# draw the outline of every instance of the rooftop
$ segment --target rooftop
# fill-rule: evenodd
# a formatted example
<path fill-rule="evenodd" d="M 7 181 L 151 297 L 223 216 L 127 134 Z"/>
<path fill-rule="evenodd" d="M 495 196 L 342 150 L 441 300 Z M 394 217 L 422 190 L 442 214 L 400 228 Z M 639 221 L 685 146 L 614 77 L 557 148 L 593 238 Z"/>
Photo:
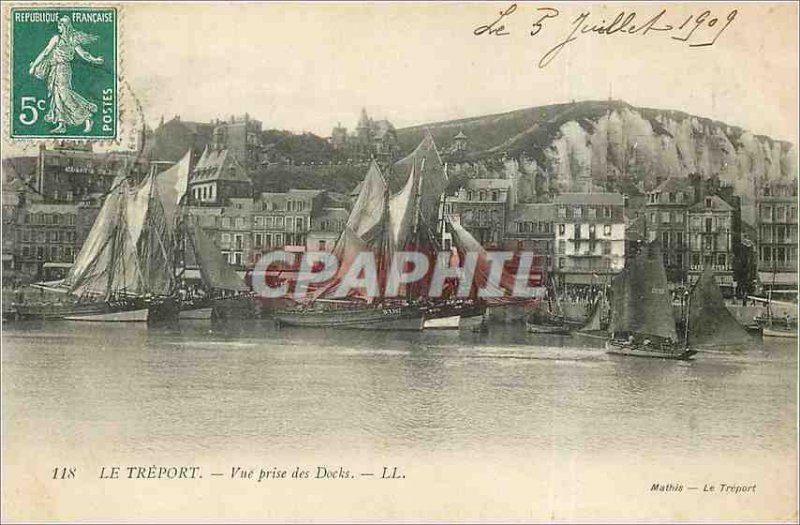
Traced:
<path fill-rule="evenodd" d="M 509 218 L 509 222 L 549 222 L 555 220 L 555 207 L 550 203 L 537 203 L 535 204 L 518 204 L 513 213 Z"/>
<path fill-rule="evenodd" d="M 509 189 L 512 185 L 511 181 L 507 179 L 471 179 L 466 182 L 466 187 L 470 189 L 474 189 L 478 190 L 483 189 Z"/>
<path fill-rule="evenodd" d="M 553 200 L 553 204 L 582 205 L 595 205 L 624 206 L 624 200 L 622 195 L 618 193 L 563 193 L 556 196 Z"/>
<path fill-rule="evenodd" d="M 718 196 L 708 196 L 704 199 L 702 199 L 690 207 L 690 211 L 696 212 L 701 211 L 732 211 L 733 209 L 730 205 Z M 711 206 L 706 206 L 706 202 L 709 198 Z"/>

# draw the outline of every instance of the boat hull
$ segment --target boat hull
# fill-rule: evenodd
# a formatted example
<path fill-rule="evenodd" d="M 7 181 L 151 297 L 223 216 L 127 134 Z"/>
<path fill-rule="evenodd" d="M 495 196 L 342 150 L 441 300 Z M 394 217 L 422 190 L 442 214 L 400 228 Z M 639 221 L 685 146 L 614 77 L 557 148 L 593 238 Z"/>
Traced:
<path fill-rule="evenodd" d="M 797 329 L 778 329 L 764 326 L 762 332 L 762 337 L 781 338 L 797 338 Z"/>
<path fill-rule="evenodd" d="M 414 308 L 397 307 L 393 308 L 337 309 L 322 311 L 278 312 L 274 316 L 279 327 L 284 326 L 320 328 L 351 329 L 382 331 L 419 331 L 423 329 L 424 317 L 421 310 Z"/>
<path fill-rule="evenodd" d="M 528 322 L 526 322 L 526 329 L 528 333 L 548 334 L 555 335 L 571 335 L 571 329 L 566 326 L 539 324 Z"/>
<path fill-rule="evenodd" d="M 425 319 L 424 324 L 424 329 L 429 330 L 458 330 L 460 325 L 461 319 L 461 315 L 453 315 L 455 316 L 441 317 L 442 318 Z"/>
<path fill-rule="evenodd" d="M 213 307 L 207 307 L 205 308 L 199 308 L 187 310 L 181 310 L 178 315 L 179 320 L 210 320 L 212 317 Z"/>
<path fill-rule="evenodd" d="M 641 345 L 624 342 L 606 341 L 605 346 L 607 353 L 617 355 L 652 358 L 679 360 L 689 360 L 698 352 L 690 348 L 681 348 L 663 349 L 652 347 L 647 348 Z"/>
<path fill-rule="evenodd" d="M 115 311 L 91 314 L 72 315 L 68 315 L 62 318 L 67 321 L 90 322 L 147 322 L 149 317 L 149 310 L 145 308 L 131 310 Z"/>

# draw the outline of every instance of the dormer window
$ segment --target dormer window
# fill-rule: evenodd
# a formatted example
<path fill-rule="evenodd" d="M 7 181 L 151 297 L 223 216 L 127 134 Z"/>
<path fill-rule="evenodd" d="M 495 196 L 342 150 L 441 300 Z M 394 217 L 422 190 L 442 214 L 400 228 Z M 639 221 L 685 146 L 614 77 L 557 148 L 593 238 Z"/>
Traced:
<path fill-rule="evenodd" d="M 710 208 L 712 205 L 712 201 L 711 197 L 706 197 L 705 202 L 705 204 L 706 208 Z"/>

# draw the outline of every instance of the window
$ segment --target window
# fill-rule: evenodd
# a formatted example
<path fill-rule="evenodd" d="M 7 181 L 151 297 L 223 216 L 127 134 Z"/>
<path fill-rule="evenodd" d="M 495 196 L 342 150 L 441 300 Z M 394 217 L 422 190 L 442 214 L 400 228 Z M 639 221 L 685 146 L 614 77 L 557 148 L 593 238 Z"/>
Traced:
<path fill-rule="evenodd" d="M 263 235 L 260 233 L 256 233 L 254 237 L 255 237 L 255 243 L 256 247 L 261 247 L 263 243 Z"/>
<path fill-rule="evenodd" d="M 295 221 L 296 227 L 296 231 L 300 232 L 304 230 L 304 219 L 301 217 L 297 217 Z"/>
<path fill-rule="evenodd" d="M 676 196 L 674 192 L 669 192 L 668 195 L 668 199 L 670 203 L 675 203 L 676 199 Z"/>
<path fill-rule="evenodd" d="M 612 214 L 611 209 L 610 207 L 604 207 L 603 210 L 603 214 L 604 218 L 611 218 Z"/>
<path fill-rule="evenodd" d="M 661 212 L 661 220 L 662 224 L 668 224 L 670 221 L 670 216 L 669 212 L 663 211 L 665 212 Z"/>
<path fill-rule="evenodd" d="M 711 208 L 712 204 L 712 198 L 710 197 L 706 197 L 705 200 L 705 207 L 707 208 Z"/>
<path fill-rule="evenodd" d="M 558 254 L 563 254 L 565 253 L 566 241 L 564 240 L 559 240 L 558 243 Z"/>
<path fill-rule="evenodd" d="M 53 243 L 58 242 L 58 232 L 56 231 L 52 231 L 48 232 L 48 242 L 49 242 Z"/>
<path fill-rule="evenodd" d="M 573 215 L 575 219 L 581 219 L 582 215 L 582 207 L 578 206 L 577 206 L 573 209 Z"/>
<path fill-rule="evenodd" d="M 762 247 L 761 256 L 761 258 L 762 262 L 766 262 L 767 263 L 771 262 L 771 248 L 769 247 Z"/>
<path fill-rule="evenodd" d="M 581 237 L 581 231 L 580 224 L 575 224 L 574 227 L 574 239 L 580 239 Z"/>
<path fill-rule="evenodd" d="M 656 224 L 657 218 L 656 218 L 657 216 L 655 212 L 651 212 L 653 213 L 650 213 L 650 223 L 652 224 Z"/>
<path fill-rule="evenodd" d="M 725 267 L 726 265 L 726 255 L 724 254 L 718 254 L 717 261 L 717 265 L 721 267 Z"/>
<path fill-rule="evenodd" d="M 675 234 L 675 242 L 680 250 L 683 246 L 684 241 L 683 236 L 683 232 L 677 231 L 679 232 L 674 232 Z"/>
<path fill-rule="evenodd" d="M 326 241 L 324 240 L 319 240 L 318 244 L 319 248 L 318 246 L 319 251 L 324 251 L 326 248 Z"/>
<path fill-rule="evenodd" d="M 262 228 L 263 226 L 264 220 L 263 222 L 263 217 L 259 216 L 255 216 L 254 219 L 254 226 L 257 228 Z"/>
<path fill-rule="evenodd" d="M 565 259 L 563 258 L 559 258 L 558 261 L 558 265 L 559 269 L 563 269 L 565 265 Z"/>
<path fill-rule="evenodd" d="M 669 249 L 670 232 L 668 231 L 663 231 L 662 234 L 662 248 L 665 252 L 665 255 Z"/>
<path fill-rule="evenodd" d="M 284 224 L 284 220 L 283 217 L 282 217 L 278 216 L 280 217 L 275 217 L 275 228 L 283 228 Z"/>
<path fill-rule="evenodd" d="M 588 218 L 591 219 L 595 219 L 597 214 L 597 210 L 594 208 L 589 208 L 587 211 Z"/>
<path fill-rule="evenodd" d="M 222 220 L 222 227 L 225 228 L 230 228 L 231 226 L 231 218 L 229 217 L 223 217 Z"/>
<path fill-rule="evenodd" d="M 479 193 L 479 200 L 481 201 L 485 201 L 486 199 L 486 192 L 482 190 Z"/>
<path fill-rule="evenodd" d="M 712 231 L 713 219 L 709 217 L 705 219 L 705 232 L 707 233 L 711 233 Z"/>
<path fill-rule="evenodd" d="M 243 245 L 243 236 L 240 234 L 236 234 L 234 237 L 235 245 L 235 249 L 240 250 L 242 249 Z"/>
<path fill-rule="evenodd" d="M 682 192 L 678 192 L 677 195 L 677 202 L 679 203 L 683 203 L 684 201 L 684 193 Z"/>
<path fill-rule="evenodd" d="M 235 220 L 235 225 L 236 229 L 243 229 L 245 226 L 245 222 L 243 217 L 236 217 Z"/>
<path fill-rule="evenodd" d="M 230 234 L 226 233 L 222 233 L 221 236 L 221 242 L 222 246 L 227 247 L 230 243 Z"/>
<path fill-rule="evenodd" d="M 268 216 L 266 217 L 265 218 L 265 228 L 269 229 L 273 228 L 273 218 L 272 216 Z"/>
<path fill-rule="evenodd" d="M 234 255 L 234 264 L 238 266 L 242 266 L 242 252 L 235 252 Z"/>
<path fill-rule="evenodd" d="M 612 232 L 612 228 L 610 224 L 606 224 L 605 223 L 603 232 L 605 237 L 611 236 Z"/>
<path fill-rule="evenodd" d="M 283 242 L 282 235 L 280 234 L 275 234 L 274 237 L 274 245 L 277 246 L 281 246 Z"/>
<path fill-rule="evenodd" d="M 492 191 L 491 196 L 491 200 L 493 201 L 497 201 L 498 199 L 498 192 L 496 191 Z"/>
<path fill-rule="evenodd" d="M 50 261 L 54 261 L 58 259 L 58 247 L 56 246 L 51 246 L 50 249 Z"/>
<path fill-rule="evenodd" d="M 471 190 L 467 192 L 467 200 L 472 201 L 474 197 L 474 193 Z"/>
<path fill-rule="evenodd" d="M 679 252 L 677 253 L 676 254 L 676 265 L 678 268 L 682 268 L 683 266 L 683 254 Z"/>
<path fill-rule="evenodd" d="M 590 238 L 595 236 L 595 230 L 596 232 L 595 225 L 596 224 L 590 224 L 589 227 L 589 234 Z"/>
<path fill-rule="evenodd" d="M 566 207 L 559 207 L 558 213 L 558 217 L 561 218 L 566 218 Z"/>
<path fill-rule="evenodd" d="M 603 254 L 606 255 L 610 255 L 612 246 L 610 241 L 604 241 L 603 244 Z"/>

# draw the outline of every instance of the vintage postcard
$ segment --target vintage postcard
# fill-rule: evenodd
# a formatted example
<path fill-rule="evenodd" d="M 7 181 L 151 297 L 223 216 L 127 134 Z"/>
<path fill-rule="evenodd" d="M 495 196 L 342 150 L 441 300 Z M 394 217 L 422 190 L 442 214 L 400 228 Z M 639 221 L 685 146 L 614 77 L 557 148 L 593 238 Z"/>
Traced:
<path fill-rule="evenodd" d="M 2 132 L 2 484 L 2 522 L 455 522 L 798 523 L 798 5 L 790 2 L 213 2 L 11 2 L 0 5 Z"/>

